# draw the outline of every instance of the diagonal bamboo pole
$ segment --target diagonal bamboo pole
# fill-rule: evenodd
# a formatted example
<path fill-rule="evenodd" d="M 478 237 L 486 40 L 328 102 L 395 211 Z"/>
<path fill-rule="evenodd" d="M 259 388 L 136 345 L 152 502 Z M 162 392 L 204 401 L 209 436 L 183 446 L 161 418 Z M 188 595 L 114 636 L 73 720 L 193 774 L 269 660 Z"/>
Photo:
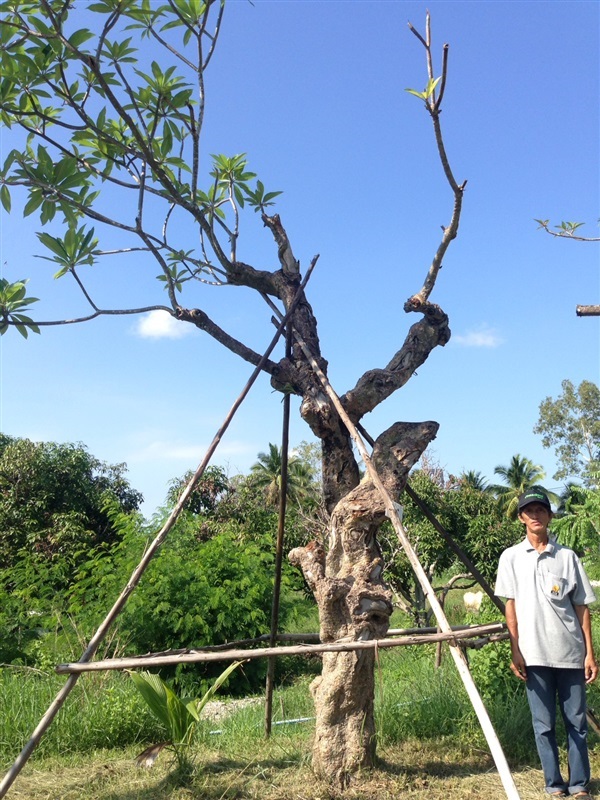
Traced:
<path fill-rule="evenodd" d="M 401 520 L 401 507 L 392 500 L 373 465 L 364 443 L 356 427 L 346 412 L 338 396 L 299 333 L 295 331 L 295 338 L 322 384 L 324 389 L 348 430 L 357 447 L 372 482 L 380 492 L 383 499 L 387 515 L 390 519 L 406 554 L 436 617 L 439 627 L 444 634 L 450 632 L 451 628 L 426 574 L 408 538 Z M 491 751 L 508 800 L 519 800 L 519 795 L 499 740 L 470 672 L 465 655 L 455 641 L 449 640 L 451 652 L 468 695 L 472 703 Z"/>
<path fill-rule="evenodd" d="M 174 525 L 184 506 L 202 475 L 235 414 L 262 370 L 302 296 L 319 256 L 315 256 L 312 261 L 288 311 L 279 324 L 271 342 L 213 439 L 202 462 L 190 480 L 164 525 L 155 538 L 131 576 L 128 583 L 99 627 L 87 646 L 78 663 L 88 663 L 108 632 L 110 627 L 125 605 L 129 597 L 139 582 L 150 561 Z M 4 798 L 10 787 L 23 768 L 75 685 L 79 676 L 77 673 L 72 673 L 44 715 L 28 741 L 0 783 L 0 800 Z"/>

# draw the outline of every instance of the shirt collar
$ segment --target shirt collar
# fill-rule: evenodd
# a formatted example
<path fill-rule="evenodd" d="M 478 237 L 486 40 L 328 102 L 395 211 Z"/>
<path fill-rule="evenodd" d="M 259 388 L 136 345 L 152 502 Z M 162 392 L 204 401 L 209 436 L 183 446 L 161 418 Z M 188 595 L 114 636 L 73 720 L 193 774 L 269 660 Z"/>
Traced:
<path fill-rule="evenodd" d="M 548 542 L 545 549 L 540 555 L 545 554 L 552 555 L 556 550 L 556 537 L 549 535 Z M 520 545 L 528 552 L 535 551 L 535 548 L 531 545 L 527 535 Z"/>

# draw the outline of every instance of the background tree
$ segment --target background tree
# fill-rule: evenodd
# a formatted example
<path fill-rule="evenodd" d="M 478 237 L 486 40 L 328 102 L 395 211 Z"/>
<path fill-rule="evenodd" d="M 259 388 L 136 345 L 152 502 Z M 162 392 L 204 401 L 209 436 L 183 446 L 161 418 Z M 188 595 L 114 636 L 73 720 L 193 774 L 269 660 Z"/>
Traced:
<path fill-rule="evenodd" d="M 272 481 L 278 484 L 281 463 L 279 448 L 270 444 L 273 460 L 263 453 L 267 460 L 266 466 L 274 467 L 259 475 L 265 480 L 257 480 L 255 473 L 228 477 L 222 467 L 214 466 L 208 468 L 192 494 L 184 512 L 184 516 L 193 516 L 190 525 L 195 528 L 197 540 L 205 541 L 226 531 L 236 538 L 241 544 L 252 542 L 273 552 L 277 532 L 279 508 L 277 504 L 265 502 L 265 489 L 269 489 Z M 294 459 L 294 474 L 298 479 L 286 510 L 284 549 L 286 556 L 290 549 L 307 544 L 311 540 L 317 538 L 323 542 L 325 526 L 318 488 L 313 477 L 313 464 L 303 456 L 297 455 Z M 179 478 L 173 480 L 167 498 L 167 509 L 172 508 L 178 499 L 182 488 L 189 482 L 190 472 Z"/>
<path fill-rule="evenodd" d="M 294 337 L 291 356 L 262 364 L 275 389 L 301 397 L 301 415 L 322 444 L 323 503 L 331 517 L 330 551 L 295 549 L 295 561 L 309 577 L 320 609 L 322 640 L 380 637 L 387 629 L 392 606 L 382 576 L 382 562 L 375 536 L 385 519 L 384 502 L 370 480 L 359 482 L 359 467 L 348 432 L 323 389 L 316 366 L 327 375 L 313 311 L 301 287 L 301 269 L 279 215 L 270 213 L 278 192 L 269 191 L 249 168 L 244 154 L 214 155 L 208 165 L 200 149 L 205 110 L 205 75 L 220 33 L 224 5 L 213 0 L 202 3 L 174 0 L 165 6 L 137 0 L 100 0 L 89 5 L 94 30 L 80 28 L 70 0 L 43 0 L 39 3 L 5 3 L 2 34 L 3 74 L 0 117 L 18 142 L 2 166 L 0 198 L 8 212 L 13 188 L 26 192 L 25 215 L 37 214 L 44 229 L 37 236 L 58 276 L 74 281 L 90 311 L 67 321 L 71 324 L 110 314 L 133 314 L 160 308 L 181 322 L 199 328 L 254 366 L 261 362 L 261 355 L 228 332 L 200 308 L 207 283 L 248 287 L 268 302 L 265 327 L 270 326 L 271 314 L 293 311 Z M 434 76 L 428 18 L 426 36 L 417 35 L 427 55 L 427 81 L 424 91 L 409 90 L 424 104 L 432 122 L 443 172 L 452 194 L 452 209 L 421 288 L 404 303 L 404 311 L 419 316 L 386 366 L 366 371 L 341 398 L 347 413 L 355 424 L 409 380 L 435 347 L 446 344 L 450 336 L 447 314 L 429 300 L 447 249 L 457 234 L 465 185 L 455 180 L 443 143 L 440 116 L 447 78 L 447 45 L 441 75 Z M 374 657 L 372 651 L 358 654 L 328 654 L 323 660 L 323 674 L 314 688 L 317 718 L 314 769 L 343 785 L 351 772 L 374 762 Z M 162 303 L 122 305 L 118 295 L 109 309 L 95 299 L 90 278 L 109 254 L 127 261 L 135 253 L 146 262 L 150 279 L 156 274 L 166 294 Z M 395 423 L 377 437 L 372 455 L 388 491 L 395 497 L 402 491 L 408 472 L 437 433 L 437 422 Z M 23 334 L 68 320 L 35 320 L 30 317 L 33 298 L 27 296 L 24 279 L 0 285 L 0 331 L 15 327 Z M 272 237 L 277 260 L 271 269 L 259 269 L 241 260 L 239 253 L 240 219 L 247 206 L 255 212 Z"/>
<path fill-rule="evenodd" d="M 561 381 L 562 393 L 554 400 L 550 397 L 545 398 L 540 405 L 538 422 L 534 428 L 534 432 L 542 435 L 542 445 L 547 448 L 554 447 L 559 468 L 553 477 L 558 480 L 579 475 L 586 485 L 597 485 L 597 476 L 600 466 L 600 390 L 594 382 L 583 380 L 577 388 L 569 379 Z"/>
<path fill-rule="evenodd" d="M 483 492 L 490 491 L 490 487 L 487 480 L 480 471 L 468 470 L 470 471 L 464 472 L 459 476 L 460 484 L 473 490 Z"/>
<path fill-rule="evenodd" d="M 597 484 L 599 476 L 595 475 L 596 484 L 593 488 L 580 486 L 572 483 L 565 487 L 559 514 L 552 522 L 552 530 L 561 543 L 576 550 L 579 554 L 587 556 L 586 567 L 597 571 L 600 564 L 600 489 Z"/>
<path fill-rule="evenodd" d="M 282 470 L 282 461 L 281 450 L 277 445 L 270 443 L 268 453 L 260 452 L 257 457 L 257 461 L 251 467 L 251 479 L 254 484 L 264 490 L 266 500 L 269 505 L 278 506 L 281 494 Z M 288 459 L 287 482 L 287 497 L 296 502 L 309 496 L 313 488 L 313 471 L 308 463 L 297 456 L 291 455 Z"/>
<path fill-rule="evenodd" d="M 56 630 L 59 617 L 70 607 L 68 598 L 84 565 L 94 564 L 94 585 L 97 589 L 102 582 L 102 570 L 95 569 L 105 557 L 115 558 L 127 524 L 140 531 L 142 517 L 136 512 L 143 495 L 131 488 L 124 476 L 125 465 L 109 465 L 92 456 L 82 444 L 37 443 L 0 434 L 0 663 L 29 662 L 32 647 L 39 646 L 47 630 Z"/>
<path fill-rule="evenodd" d="M 95 458 L 81 444 L 34 443 L 28 440 L 0 435 L 0 569 L 11 569 L 22 552 L 28 553 L 30 557 L 49 561 L 61 557 L 73 570 L 88 550 L 115 543 L 119 538 L 105 507 L 109 499 L 114 501 L 123 513 L 136 511 L 143 499 L 139 492 L 131 488 L 124 476 L 126 469 L 124 464 L 110 465 Z"/>
<path fill-rule="evenodd" d="M 410 474 L 411 486 L 481 573 L 491 581 L 495 575 L 498 559 L 502 550 L 518 541 L 522 534 L 520 525 L 508 521 L 491 492 L 472 486 L 461 478 L 446 475 L 443 469 L 424 459 L 424 464 Z M 442 538 L 410 497 L 404 497 L 403 502 L 403 519 L 409 537 L 441 600 L 445 599 L 451 587 L 455 589 L 469 588 L 474 583 L 463 564 L 446 545 Z M 432 612 L 427 609 L 422 591 L 403 552 L 399 546 L 392 531 L 385 527 L 380 537 L 387 565 L 386 574 L 396 597 L 396 604 L 409 615 L 416 626 L 426 626 L 432 623 Z M 482 484 L 487 482 L 477 473 Z"/>
<path fill-rule="evenodd" d="M 504 479 L 505 484 L 495 484 L 490 487 L 491 491 L 496 495 L 500 508 L 506 516 L 513 520 L 517 518 L 518 509 L 517 508 L 519 496 L 527 489 L 540 483 L 545 477 L 545 473 L 542 467 L 534 464 L 531 460 L 516 453 L 508 466 L 502 465 L 495 466 L 494 473 Z M 558 498 L 550 492 L 548 493 L 552 501 L 557 502 Z"/>
<path fill-rule="evenodd" d="M 232 486 L 223 468 L 218 466 L 208 466 L 193 490 L 186 509 L 193 514 L 210 514 L 214 512 L 218 504 L 228 492 L 232 491 Z M 190 469 L 180 478 L 172 480 L 167 497 L 167 503 L 172 506 L 176 503 L 182 491 L 188 485 L 193 473 Z"/>

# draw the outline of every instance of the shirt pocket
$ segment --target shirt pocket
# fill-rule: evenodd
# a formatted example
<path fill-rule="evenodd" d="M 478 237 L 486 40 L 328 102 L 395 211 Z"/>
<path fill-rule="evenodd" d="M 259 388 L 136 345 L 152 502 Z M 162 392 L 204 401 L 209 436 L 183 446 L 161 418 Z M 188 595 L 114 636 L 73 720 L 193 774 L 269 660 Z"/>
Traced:
<path fill-rule="evenodd" d="M 567 580 L 552 573 L 547 573 L 545 591 L 546 595 L 553 601 L 563 601 L 567 593 Z"/>

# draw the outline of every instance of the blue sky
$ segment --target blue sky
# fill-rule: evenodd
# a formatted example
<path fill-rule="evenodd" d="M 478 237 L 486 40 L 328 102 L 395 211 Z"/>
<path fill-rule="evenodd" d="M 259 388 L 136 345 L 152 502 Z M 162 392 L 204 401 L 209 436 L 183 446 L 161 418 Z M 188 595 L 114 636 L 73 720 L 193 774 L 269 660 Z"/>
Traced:
<path fill-rule="evenodd" d="M 600 318 L 576 318 L 575 305 L 600 302 L 600 246 L 554 239 L 538 230 L 533 218 L 586 221 L 583 232 L 597 237 L 600 199 L 599 6 L 596 2 L 501 2 L 390 2 L 283 0 L 275 2 L 235 0 L 227 6 L 222 37 L 207 79 L 206 153 L 244 153 L 268 190 L 283 189 L 276 208 L 304 268 L 317 252 L 321 256 L 308 288 L 333 386 L 342 395 L 366 369 L 386 365 L 416 318 L 403 313 L 403 301 L 420 288 L 439 240 L 440 226 L 449 222 L 452 199 L 438 163 L 429 118 L 418 101 L 403 89 L 425 87 L 424 52 L 406 25 L 408 20 L 423 31 L 426 7 L 430 9 L 437 68 L 443 42 L 450 42 L 449 77 L 442 117 L 446 146 L 457 180 L 468 180 L 459 237 L 450 248 L 432 298 L 449 314 L 453 337 L 445 348 L 437 348 L 411 381 L 363 421 L 374 437 L 395 420 L 438 420 L 441 429 L 429 455 L 451 473 L 474 469 L 493 479 L 493 468 L 521 452 L 553 474 L 555 459 L 533 432 L 542 399 L 559 394 L 562 380 L 600 380 Z M 1 338 L 1 430 L 38 441 L 83 442 L 95 456 L 112 463 L 127 462 L 131 484 L 145 495 L 147 515 L 163 502 L 169 480 L 196 466 L 252 369 L 210 339 L 186 326 L 166 327 L 148 318 L 112 317 L 82 325 L 49 328 L 25 341 L 13 330 Z M 73 285 L 52 279 L 53 266 L 38 259 L 37 218 L 21 219 L 17 208 L 1 219 L 2 270 L 8 279 L 29 278 L 39 320 L 78 316 L 85 308 Z M 260 379 L 236 418 L 214 460 L 233 474 L 247 471 L 259 451 L 281 438 L 281 395 L 272 392 L 266 376 Z M 165 302 L 155 265 L 130 255 L 97 267 L 89 279 L 99 301 L 109 308 Z M 271 339 L 270 311 L 243 289 L 207 287 L 201 298 L 188 301 L 212 314 L 220 325 L 261 352 Z M 256 214 L 244 218 L 238 257 L 258 267 L 277 268 L 276 249 Z M 311 438 L 294 405 L 291 444 Z M 15 147 L 14 135 L 2 131 L 2 151 Z"/>

